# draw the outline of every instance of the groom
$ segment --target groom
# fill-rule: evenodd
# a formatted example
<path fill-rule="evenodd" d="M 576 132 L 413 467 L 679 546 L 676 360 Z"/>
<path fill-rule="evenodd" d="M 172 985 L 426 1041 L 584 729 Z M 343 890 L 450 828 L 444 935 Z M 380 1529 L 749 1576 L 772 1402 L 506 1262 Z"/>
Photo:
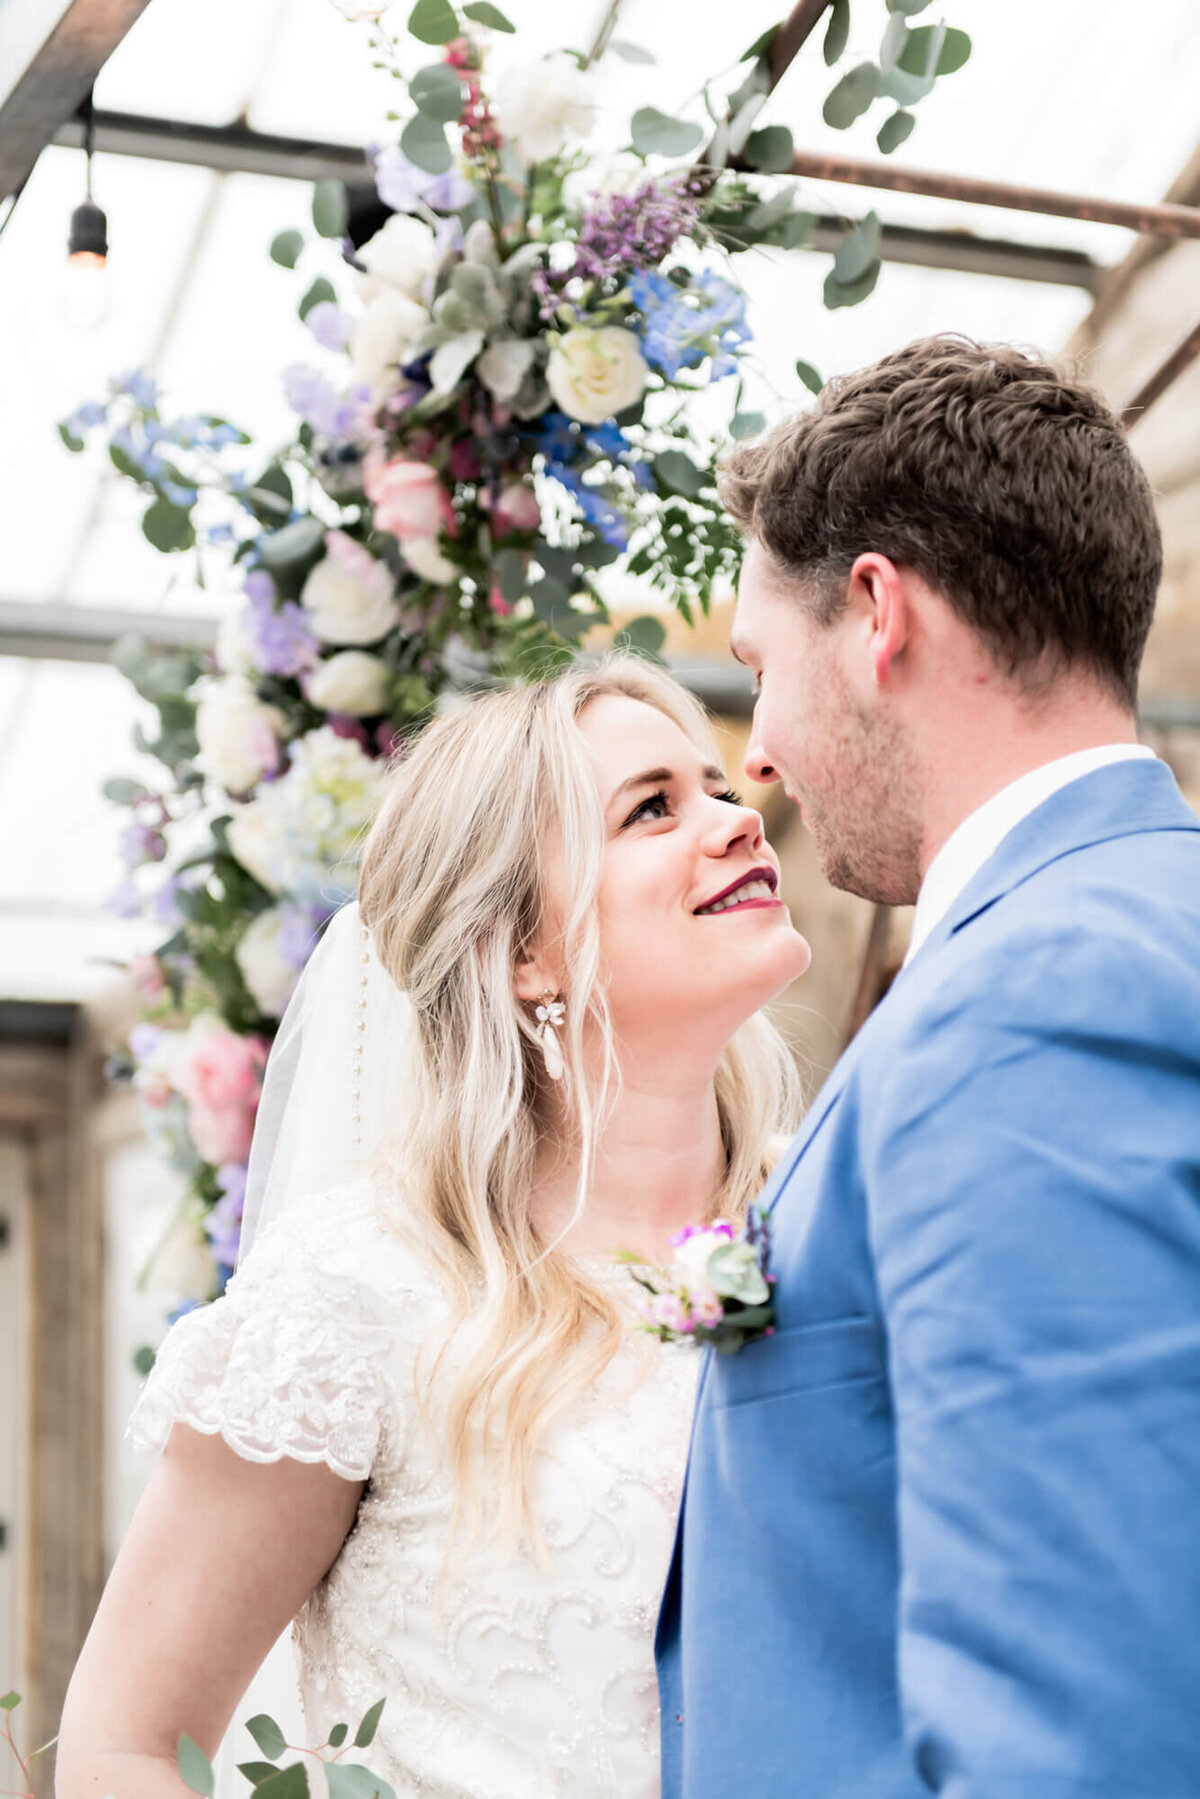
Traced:
<path fill-rule="evenodd" d="M 746 770 L 758 781 L 780 780 L 801 810 L 831 881 L 876 902 L 916 905 L 912 949 L 893 988 L 829 1078 L 769 1186 L 778 1333 L 709 1362 L 702 1383 L 679 1539 L 659 1629 L 666 1799 L 1194 1799 L 1200 1792 L 1200 827 L 1166 767 L 1135 742 L 1136 681 L 1162 563 L 1150 489 L 1114 418 L 1095 394 L 1014 350 L 936 337 L 827 387 L 815 410 L 731 457 L 723 497 L 749 539 L 732 646 L 760 683 Z"/>

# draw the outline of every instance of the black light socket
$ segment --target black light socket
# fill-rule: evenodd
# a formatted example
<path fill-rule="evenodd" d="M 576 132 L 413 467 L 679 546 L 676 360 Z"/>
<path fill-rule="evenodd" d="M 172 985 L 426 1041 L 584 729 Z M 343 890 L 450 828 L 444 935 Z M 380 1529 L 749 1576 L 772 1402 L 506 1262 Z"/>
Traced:
<path fill-rule="evenodd" d="M 68 256 L 91 255 L 102 259 L 106 258 L 108 249 L 106 215 L 92 200 L 87 199 L 72 212 L 68 248 Z"/>

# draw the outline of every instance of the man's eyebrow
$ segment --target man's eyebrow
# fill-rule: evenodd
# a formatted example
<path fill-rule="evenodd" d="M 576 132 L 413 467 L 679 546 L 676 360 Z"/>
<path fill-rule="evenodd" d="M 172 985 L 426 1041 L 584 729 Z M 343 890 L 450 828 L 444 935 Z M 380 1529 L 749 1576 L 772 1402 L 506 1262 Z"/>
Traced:
<path fill-rule="evenodd" d="M 677 772 L 664 766 L 644 771 L 628 778 L 617 787 L 611 797 L 610 805 L 623 795 L 638 788 L 649 785 L 657 786 L 673 783 L 678 779 Z M 704 780 L 724 783 L 726 779 L 725 771 L 710 764 L 702 772 Z"/>

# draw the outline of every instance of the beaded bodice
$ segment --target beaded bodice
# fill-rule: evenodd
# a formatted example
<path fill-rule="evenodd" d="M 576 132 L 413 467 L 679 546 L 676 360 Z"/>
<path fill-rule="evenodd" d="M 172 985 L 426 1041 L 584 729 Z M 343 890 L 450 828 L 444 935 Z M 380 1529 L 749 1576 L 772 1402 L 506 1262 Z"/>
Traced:
<path fill-rule="evenodd" d="M 299 1208 L 265 1232 L 219 1302 L 180 1320 L 168 1335 L 130 1426 L 137 1438 L 161 1445 L 176 1419 L 223 1438 L 247 1459 L 323 1461 L 343 1477 L 367 1481 L 353 1529 L 328 1574 L 299 1613 L 294 1629 L 307 1723 L 314 1742 L 386 1696 L 384 1718 L 368 1760 L 403 1795 L 466 1799 L 655 1799 L 659 1791 L 653 1632 L 671 1549 L 687 1448 L 698 1355 L 631 1333 L 612 1363 L 550 1435 L 538 1459 L 531 1495 L 544 1543 L 445 1563 L 453 1494 L 438 1429 L 439 1402 L 454 1373 L 454 1345 L 430 1373 L 428 1350 L 446 1317 L 442 1288 L 413 1249 L 379 1222 L 370 1188 L 362 1182 Z M 594 1277 L 632 1286 L 623 1270 L 611 1267 Z"/>

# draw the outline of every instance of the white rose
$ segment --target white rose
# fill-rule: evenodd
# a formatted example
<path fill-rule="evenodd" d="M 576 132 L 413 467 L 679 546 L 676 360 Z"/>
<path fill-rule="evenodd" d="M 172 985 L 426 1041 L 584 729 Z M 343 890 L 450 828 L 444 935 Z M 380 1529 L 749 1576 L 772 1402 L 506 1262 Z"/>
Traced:
<path fill-rule="evenodd" d="M 383 287 L 395 290 L 414 302 L 420 300 L 426 284 L 437 272 L 438 258 L 433 230 L 422 221 L 409 215 L 396 213 L 357 252 L 358 260 L 367 271 L 368 279 L 361 284 L 364 300 L 371 302 Z"/>
<path fill-rule="evenodd" d="M 314 630 L 323 642 L 341 645 L 360 645 L 376 642 L 398 623 L 400 614 L 390 574 L 383 564 L 375 560 L 366 580 L 336 557 L 327 556 L 314 566 L 307 578 L 301 596 L 302 603 L 311 616 Z"/>
<path fill-rule="evenodd" d="M 150 1282 L 157 1291 L 177 1301 L 208 1301 L 216 1287 L 216 1265 L 212 1250 L 200 1220 L 189 1207 L 184 1209 L 155 1253 L 149 1269 Z"/>
<path fill-rule="evenodd" d="M 386 709 L 391 683 L 389 670 L 380 658 L 360 650 L 344 650 L 321 662 L 306 679 L 305 692 L 310 703 L 327 711 L 362 716 L 378 714 Z"/>
<path fill-rule="evenodd" d="M 548 57 L 511 68 L 500 78 L 495 94 L 494 109 L 502 131 L 528 163 L 541 162 L 557 156 L 571 137 L 584 138 L 590 133 L 595 119 L 595 108 L 586 79 L 573 58 L 560 51 Z"/>
<path fill-rule="evenodd" d="M 284 958 L 280 948 L 281 913 L 273 907 L 253 918 L 237 947 L 236 959 L 248 989 L 263 1013 L 278 1019 L 282 1014 L 298 979 L 298 970 Z"/>
<path fill-rule="evenodd" d="M 246 676 L 256 672 L 257 667 L 243 623 L 244 608 L 240 606 L 233 610 L 226 612 L 219 623 L 215 647 L 215 657 L 219 668 L 223 674 Z"/>
<path fill-rule="evenodd" d="M 228 832 L 228 841 L 235 857 L 260 884 L 271 892 L 280 892 L 279 874 L 283 847 L 281 839 L 276 808 L 268 807 L 261 798 L 233 807 Z"/>
<path fill-rule="evenodd" d="M 437 585 L 446 585 L 459 579 L 461 570 L 440 551 L 436 538 L 417 538 L 405 540 L 401 545 L 401 552 L 408 566 L 422 579 Z"/>
<path fill-rule="evenodd" d="M 708 1262 L 716 1249 L 730 1241 L 729 1235 L 711 1228 L 694 1232 L 675 1248 L 673 1260 L 673 1269 L 680 1283 L 694 1296 L 713 1294 L 707 1275 Z"/>
<path fill-rule="evenodd" d="M 381 288 L 368 303 L 353 328 L 349 349 L 352 363 L 358 378 L 371 389 L 372 398 L 378 402 L 397 382 L 397 367 L 406 361 L 419 334 L 430 321 L 426 309 L 393 288 Z"/>
<path fill-rule="evenodd" d="M 546 378 L 552 395 L 559 408 L 570 417 L 586 424 L 601 424 L 637 401 L 644 391 L 648 373 L 635 333 L 619 327 L 605 327 L 597 329 L 577 328 L 566 332 L 551 351 Z"/>
<path fill-rule="evenodd" d="M 287 727 L 282 712 L 259 701 L 250 682 L 236 675 L 210 685 L 199 700 L 195 727 L 199 748 L 198 763 L 205 773 L 234 795 L 250 791 L 265 773 L 275 770 L 279 757 L 279 738 Z"/>

